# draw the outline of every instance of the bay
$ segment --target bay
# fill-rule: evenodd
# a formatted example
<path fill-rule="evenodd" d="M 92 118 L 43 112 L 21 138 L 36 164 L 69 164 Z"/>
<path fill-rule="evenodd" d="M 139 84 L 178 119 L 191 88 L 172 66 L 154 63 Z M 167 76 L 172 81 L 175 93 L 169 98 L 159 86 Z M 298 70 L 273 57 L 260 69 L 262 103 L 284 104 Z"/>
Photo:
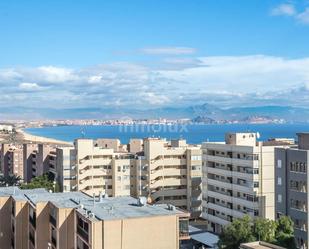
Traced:
<path fill-rule="evenodd" d="M 93 139 L 102 138 L 118 138 L 123 143 L 128 143 L 131 137 L 132 138 L 159 137 L 169 139 L 175 139 L 182 138 L 186 139 L 188 143 L 197 144 L 207 141 L 224 141 L 224 135 L 228 132 L 259 132 L 260 136 L 260 140 L 264 141 L 270 138 L 296 138 L 296 133 L 309 131 L 309 124 L 226 124 L 202 125 L 194 124 L 184 125 L 178 124 L 180 125 L 105 125 L 93 126 L 89 125 L 83 126 L 54 126 L 38 128 L 28 128 L 24 130 L 31 134 L 41 136 L 67 141 L 73 141 L 77 138 L 89 138 Z"/>

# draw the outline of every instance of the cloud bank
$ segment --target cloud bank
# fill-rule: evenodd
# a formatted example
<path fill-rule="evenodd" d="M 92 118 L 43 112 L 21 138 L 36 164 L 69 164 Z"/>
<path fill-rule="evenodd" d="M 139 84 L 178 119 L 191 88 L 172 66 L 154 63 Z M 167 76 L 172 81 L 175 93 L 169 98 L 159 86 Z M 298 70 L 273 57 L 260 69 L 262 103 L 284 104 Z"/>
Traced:
<path fill-rule="evenodd" d="M 0 69 L 0 89 L 1 95 L 0 102 L 2 106 L 54 108 L 132 108 L 141 109 L 176 106 L 187 106 L 205 103 L 211 103 L 222 107 L 260 105 L 283 105 L 308 106 L 309 102 L 309 58 L 290 59 L 263 55 L 251 55 L 247 56 L 225 56 L 186 58 L 163 58 L 160 66 L 123 62 L 99 65 L 77 69 L 52 66 L 6 68 Z"/>

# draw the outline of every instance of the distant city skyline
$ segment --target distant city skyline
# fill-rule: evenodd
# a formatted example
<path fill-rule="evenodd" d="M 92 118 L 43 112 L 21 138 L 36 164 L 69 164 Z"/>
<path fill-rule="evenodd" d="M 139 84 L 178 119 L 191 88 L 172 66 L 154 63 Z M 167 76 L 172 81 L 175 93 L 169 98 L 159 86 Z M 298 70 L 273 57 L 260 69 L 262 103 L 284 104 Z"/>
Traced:
<path fill-rule="evenodd" d="M 34 108 L 88 108 L 92 107 L 122 109 L 132 106 L 136 109 L 146 109 L 171 106 L 176 107 L 208 103 L 223 107 L 269 105 L 289 105 L 303 107 L 308 106 L 309 98 L 309 2 L 305 0 L 293 1 L 270 0 L 234 1 L 165 1 L 161 0 L 153 1 L 34 1 L 29 2 L 19 1 L 1 1 L 0 6 L 0 88 L 1 94 L 0 103 L 4 106 Z"/>

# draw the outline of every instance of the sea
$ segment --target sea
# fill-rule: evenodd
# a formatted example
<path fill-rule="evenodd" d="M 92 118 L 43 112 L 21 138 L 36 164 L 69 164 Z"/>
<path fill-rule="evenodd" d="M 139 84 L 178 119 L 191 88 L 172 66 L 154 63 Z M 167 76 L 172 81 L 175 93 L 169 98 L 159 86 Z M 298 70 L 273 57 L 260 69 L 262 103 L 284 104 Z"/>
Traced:
<path fill-rule="evenodd" d="M 228 132 L 255 132 L 259 134 L 259 140 L 264 141 L 271 138 L 296 138 L 296 133 L 301 132 L 309 132 L 309 124 L 202 124 L 177 124 L 173 125 L 101 125 L 93 126 L 89 125 L 83 126 L 49 126 L 38 128 L 28 128 L 24 131 L 33 135 L 41 136 L 71 142 L 78 138 L 89 138 L 93 139 L 104 138 L 118 138 L 123 143 L 128 143 L 131 138 L 159 137 L 169 139 L 176 139 L 181 138 L 186 139 L 188 143 L 197 144 L 204 142 L 224 141 L 224 135 Z"/>

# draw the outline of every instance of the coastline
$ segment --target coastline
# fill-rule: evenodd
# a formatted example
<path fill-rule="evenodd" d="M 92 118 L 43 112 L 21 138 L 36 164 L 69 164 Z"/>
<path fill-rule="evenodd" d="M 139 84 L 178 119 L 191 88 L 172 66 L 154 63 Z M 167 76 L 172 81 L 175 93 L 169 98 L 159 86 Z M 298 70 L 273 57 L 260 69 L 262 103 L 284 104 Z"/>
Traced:
<path fill-rule="evenodd" d="M 19 129 L 15 131 L 17 132 L 17 134 L 21 135 L 22 139 L 26 141 L 30 141 L 35 143 L 39 143 L 56 144 L 70 146 L 71 146 L 74 144 L 72 143 L 60 140 L 50 138 L 46 137 L 33 135 L 24 131 L 23 129 Z"/>

